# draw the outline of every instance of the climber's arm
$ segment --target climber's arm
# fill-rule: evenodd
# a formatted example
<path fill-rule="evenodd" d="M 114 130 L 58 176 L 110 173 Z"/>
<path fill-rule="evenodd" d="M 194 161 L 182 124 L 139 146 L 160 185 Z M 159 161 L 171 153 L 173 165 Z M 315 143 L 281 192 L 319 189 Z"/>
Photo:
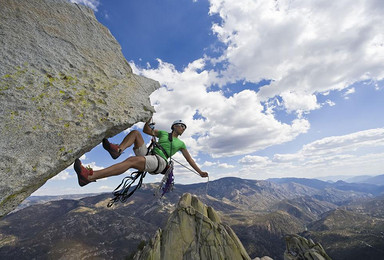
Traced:
<path fill-rule="evenodd" d="M 197 165 L 191 156 L 186 148 L 183 148 L 179 151 L 181 151 L 184 157 L 193 169 L 202 177 L 208 177 L 208 173 L 206 172 L 201 171 L 201 170 Z"/>
<path fill-rule="evenodd" d="M 143 128 L 143 132 L 146 134 L 157 137 L 158 135 L 158 130 L 154 129 L 152 129 L 150 125 L 151 123 L 152 118 L 146 122 Z"/>

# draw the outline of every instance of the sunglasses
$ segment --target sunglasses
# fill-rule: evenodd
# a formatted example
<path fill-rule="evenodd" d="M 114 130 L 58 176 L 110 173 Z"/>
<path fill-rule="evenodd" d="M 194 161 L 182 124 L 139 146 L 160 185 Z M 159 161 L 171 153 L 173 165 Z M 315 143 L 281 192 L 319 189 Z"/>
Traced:
<path fill-rule="evenodd" d="M 183 127 L 181 128 L 186 129 L 186 126 L 183 124 L 176 124 L 173 126 Z"/>

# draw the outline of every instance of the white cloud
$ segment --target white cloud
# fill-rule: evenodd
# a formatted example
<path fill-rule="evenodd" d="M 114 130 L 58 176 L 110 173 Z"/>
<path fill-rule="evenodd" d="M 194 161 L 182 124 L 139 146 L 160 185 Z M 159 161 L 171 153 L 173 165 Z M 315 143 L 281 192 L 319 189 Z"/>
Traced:
<path fill-rule="evenodd" d="M 215 162 L 206 161 L 202 164 L 202 166 L 206 166 L 209 167 L 217 165 L 217 163 Z"/>
<path fill-rule="evenodd" d="M 70 166 L 65 170 L 61 172 L 52 178 L 51 179 L 51 180 L 56 181 L 65 181 L 65 180 L 77 178 L 76 175 L 76 174 L 73 169 L 73 164 Z M 99 170 L 104 169 L 104 167 L 98 166 L 97 166 L 95 162 L 90 162 L 92 163 L 84 163 L 83 164 L 86 168 L 87 166 L 91 167 L 94 170 Z M 80 158 L 83 163 L 86 160 L 86 156 L 84 155 Z"/>
<path fill-rule="evenodd" d="M 353 87 L 349 89 L 348 88 L 344 95 L 347 96 L 345 95 L 349 95 L 355 93 L 355 88 Z"/>
<path fill-rule="evenodd" d="M 255 156 L 248 155 L 239 160 L 239 163 L 243 165 L 256 165 L 254 164 L 265 165 L 267 164 L 271 161 L 267 158 L 269 157 Z"/>
<path fill-rule="evenodd" d="M 378 91 L 383 89 L 384 87 L 384 80 L 382 81 L 377 82 L 372 82 L 374 86 L 375 90 L 376 90 Z"/>
<path fill-rule="evenodd" d="M 350 95 L 354 93 L 355 93 L 355 88 L 351 87 L 353 88 L 346 89 L 348 90 L 344 93 L 344 98 L 347 99 L 349 99 L 349 95 Z"/>
<path fill-rule="evenodd" d="M 96 162 L 91 162 L 89 163 L 82 164 L 86 167 L 87 166 L 88 166 L 92 168 L 94 170 L 100 170 L 105 168 L 106 167 L 98 166 L 97 167 Z"/>
<path fill-rule="evenodd" d="M 384 23 L 378 10 L 383 8 L 378 2 L 359 0 L 352 4 L 347 0 L 314 2 L 308 1 L 235 1 L 211 0 L 210 14 L 220 14 L 223 22 L 212 26 L 212 30 L 226 47 L 221 57 L 214 59 L 206 56 L 192 62 L 180 72 L 171 64 L 160 60 L 157 68 L 139 68 L 132 62 L 132 67 L 135 72 L 159 81 L 164 87 L 152 94 L 151 99 L 157 112 L 154 117 L 158 129 L 169 130 L 169 123 L 180 118 L 187 122 L 188 128 L 183 137 L 194 156 L 200 149 L 214 157 L 232 156 L 251 153 L 278 144 L 294 140 L 299 135 L 307 132 L 311 124 L 302 116 L 326 104 L 332 106 L 336 104 L 330 99 L 319 105 L 316 95 L 323 92 L 326 96 L 331 90 L 341 90 L 350 87 L 354 82 L 369 79 L 378 81 L 384 77 L 382 68 L 384 52 L 382 45 Z M 210 91 L 213 84 L 224 86 L 231 82 L 258 82 L 263 79 L 271 79 L 271 83 L 256 90 L 243 90 L 229 97 L 224 95 L 222 91 Z M 296 113 L 296 118 L 290 122 L 282 122 L 276 118 L 276 110 Z M 207 65 L 217 64 L 222 62 L 226 63 L 222 70 L 217 69 L 207 70 Z M 349 88 L 347 94 L 352 94 L 353 88 Z M 202 117 L 196 118 L 196 113 Z"/>
<path fill-rule="evenodd" d="M 115 189 L 112 187 L 103 185 L 103 186 L 98 187 L 98 190 L 103 191 L 110 191 Z"/>
<path fill-rule="evenodd" d="M 70 0 L 70 2 L 80 4 L 82 4 L 89 7 L 95 11 L 96 12 L 98 11 L 97 7 L 100 5 L 100 1 L 96 0 Z"/>
<path fill-rule="evenodd" d="M 221 41 L 227 45 L 225 52 L 218 60 L 224 60 L 229 63 L 220 80 L 226 82 L 240 80 L 245 80 L 251 82 L 258 82 L 263 79 L 273 79 L 272 84 L 262 87 L 258 94 L 260 99 L 266 100 L 277 95 L 285 96 L 285 104 L 288 110 L 302 110 L 306 111 L 319 108 L 313 94 L 325 92 L 336 89 L 341 90 L 355 82 L 367 79 L 383 80 L 384 74 L 382 68 L 384 53 L 383 43 L 384 39 L 384 21 L 382 17 L 383 5 L 380 1 L 372 0 L 357 0 L 352 3 L 346 0 L 334 1 L 307 1 L 303 0 L 295 1 L 286 0 L 272 1 L 235 1 L 211 0 L 210 14 L 219 14 L 222 19 L 222 23 L 213 25 L 212 29 Z"/>
<path fill-rule="evenodd" d="M 384 128 L 371 129 L 341 136 L 334 136 L 321 139 L 305 145 L 297 153 L 287 154 L 275 154 L 271 160 L 265 157 L 255 156 L 246 156 L 238 161 L 243 167 L 241 170 L 241 175 L 263 178 L 290 176 L 314 178 L 322 176 L 337 175 L 353 175 L 370 173 L 371 174 L 382 174 L 384 167 Z"/>
<path fill-rule="evenodd" d="M 203 70 L 205 59 L 199 59 L 190 64 L 181 72 L 177 71 L 173 65 L 159 60 L 159 65 L 157 69 L 144 69 L 137 67 L 132 61 L 132 67 L 135 73 L 140 73 L 147 77 L 157 80 L 164 86 L 151 95 L 151 100 L 155 107 L 156 113 L 154 117 L 157 129 L 169 130 L 169 124 L 176 119 L 183 119 L 188 125 L 187 130 L 182 138 L 191 149 L 193 154 L 197 154 L 197 151 L 203 151 L 215 157 L 229 156 L 250 153 L 275 144 L 280 144 L 292 140 L 298 135 L 306 132 L 309 128 L 309 122 L 303 118 L 297 118 L 289 124 L 279 122 L 272 113 L 264 113 L 264 108 L 256 92 L 251 90 L 244 90 L 227 98 L 221 91 L 208 91 L 217 76 L 215 72 Z M 194 118 L 197 112 L 202 118 Z"/>
<path fill-rule="evenodd" d="M 307 111 L 314 110 L 320 108 L 320 106 L 317 102 L 317 99 L 315 95 L 310 94 L 300 93 L 289 91 L 285 91 L 281 93 L 281 97 L 282 97 L 284 103 L 283 103 L 288 112 L 296 111 L 300 112 L 303 111 Z"/>
<path fill-rule="evenodd" d="M 219 169 L 220 168 L 227 169 L 236 168 L 234 167 L 236 166 L 225 163 L 222 163 L 218 164 Z"/>
<path fill-rule="evenodd" d="M 326 104 L 330 106 L 331 106 L 331 107 L 336 105 L 335 102 L 334 102 L 330 100 L 326 100 L 325 103 Z"/>
<path fill-rule="evenodd" d="M 361 155 L 356 154 L 358 151 L 366 149 L 373 149 L 376 147 L 384 147 L 384 128 L 380 128 L 378 129 L 372 129 L 341 136 L 334 136 L 321 139 L 303 146 L 301 150 L 293 154 L 275 154 L 272 161 L 279 163 L 285 162 L 298 163 L 306 163 L 308 164 L 322 162 L 332 162 L 333 160 L 338 161 Z"/>
<path fill-rule="evenodd" d="M 72 174 L 71 176 L 69 172 L 65 170 L 66 171 L 63 171 L 58 174 L 52 178 L 52 180 L 63 181 L 67 180 L 71 178 L 75 178 L 74 177 Z"/>
<path fill-rule="evenodd" d="M 355 151 L 361 148 L 365 147 L 369 147 L 384 146 L 384 128 L 377 128 L 358 132 L 342 136 L 336 136 L 324 138 L 306 145 L 302 147 L 301 153 L 304 155 L 321 155 L 338 154 L 338 153 Z"/>

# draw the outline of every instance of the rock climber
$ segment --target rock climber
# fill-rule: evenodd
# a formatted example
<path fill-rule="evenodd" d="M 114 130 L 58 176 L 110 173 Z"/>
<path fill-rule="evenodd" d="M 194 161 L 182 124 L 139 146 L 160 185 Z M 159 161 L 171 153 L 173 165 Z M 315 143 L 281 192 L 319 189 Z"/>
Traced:
<path fill-rule="evenodd" d="M 79 159 L 75 159 L 74 168 L 78 177 L 79 186 L 84 186 L 91 182 L 111 176 L 119 175 L 125 172 L 130 168 L 134 168 L 140 171 L 145 171 L 151 174 L 157 174 L 162 172 L 166 167 L 168 163 L 168 159 L 177 152 L 180 151 L 191 167 L 202 177 L 208 177 L 208 173 L 201 170 L 197 165 L 189 153 L 184 142 L 178 138 L 183 134 L 187 127 L 185 123 L 181 120 L 175 120 L 171 126 L 172 133 L 161 130 L 154 129 L 150 119 L 149 121 L 145 123 L 143 130 L 144 133 L 158 138 L 158 142 L 159 146 L 154 148 L 151 154 L 147 154 L 147 148 L 143 138 L 139 131 L 134 130 L 127 134 L 120 145 L 110 143 L 105 137 L 103 140 L 103 148 L 108 151 L 113 159 L 117 159 L 122 153 L 126 149 L 132 145 L 134 145 L 133 149 L 135 156 L 130 157 L 123 161 L 101 170 L 94 170 L 89 167 L 84 167 Z"/>

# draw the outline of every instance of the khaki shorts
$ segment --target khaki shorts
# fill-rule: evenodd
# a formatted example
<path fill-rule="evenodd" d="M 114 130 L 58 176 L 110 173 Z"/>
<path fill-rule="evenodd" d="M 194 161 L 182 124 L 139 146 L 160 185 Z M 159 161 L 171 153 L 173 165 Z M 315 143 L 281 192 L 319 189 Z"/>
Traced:
<path fill-rule="evenodd" d="M 161 173 L 165 168 L 167 164 L 166 160 L 160 156 L 158 155 L 146 155 L 148 150 L 145 144 L 142 145 L 142 146 L 136 149 L 134 148 L 133 150 L 136 156 L 144 156 L 146 160 L 145 165 L 145 171 L 151 174 L 156 174 Z M 156 173 L 153 171 L 155 171 L 158 166 L 158 171 L 157 169 Z"/>

